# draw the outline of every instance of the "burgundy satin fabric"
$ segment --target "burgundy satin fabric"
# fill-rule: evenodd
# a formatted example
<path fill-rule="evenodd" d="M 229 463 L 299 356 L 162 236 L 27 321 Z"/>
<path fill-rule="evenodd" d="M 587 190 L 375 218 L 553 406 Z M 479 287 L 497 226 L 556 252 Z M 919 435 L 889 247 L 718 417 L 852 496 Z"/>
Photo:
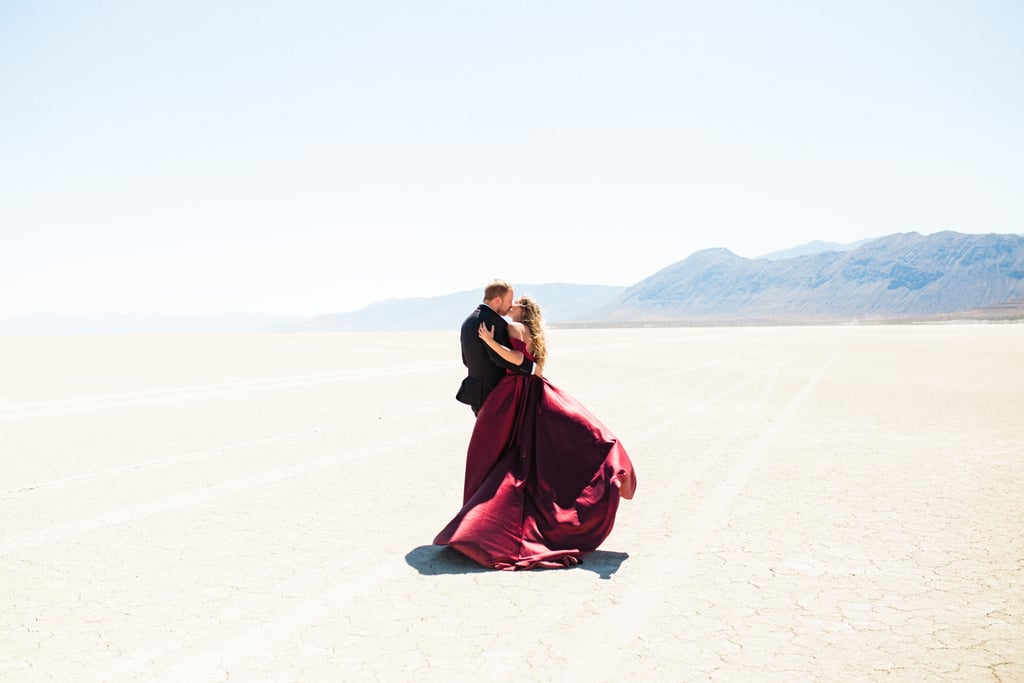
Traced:
<path fill-rule="evenodd" d="M 578 401 L 543 378 L 510 373 L 488 396 L 477 418 L 467 453 L 463 507 L 434 540 L 435 545 L 448 545 L 485 566 L 504 570 L 574 566 L 585 553 L 595 550 L 611 532 L 620 498 L 633 498 L 637 479 L 628 455 L 615 436 Z M 512 343 L 524 353 L 519 339 Z"/>

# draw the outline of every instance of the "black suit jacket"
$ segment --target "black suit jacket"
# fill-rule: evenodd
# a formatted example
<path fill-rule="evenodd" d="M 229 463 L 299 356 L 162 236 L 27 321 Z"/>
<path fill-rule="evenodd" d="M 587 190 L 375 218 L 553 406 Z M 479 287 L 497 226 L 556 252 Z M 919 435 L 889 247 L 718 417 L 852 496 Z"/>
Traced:
<path fill-rule="evenodd" d="M 471 406 L 476 415 L 487 396 L 506 374 L 506 370 L 532 375 L 534 362 L 525 358 L 519 366 L 505 360 L 488 346 L 479 336 L 478 332 L 481 321 L 494 330 L 494 338 L 498 343 L 511 348 L 507 322 L 487 305 L 481 304 L 464 321 L 461 328 L 460 339 L 463 363 L 467 367 L 468 375 L 463 381 L 456 395 L 456 399 Z"/>

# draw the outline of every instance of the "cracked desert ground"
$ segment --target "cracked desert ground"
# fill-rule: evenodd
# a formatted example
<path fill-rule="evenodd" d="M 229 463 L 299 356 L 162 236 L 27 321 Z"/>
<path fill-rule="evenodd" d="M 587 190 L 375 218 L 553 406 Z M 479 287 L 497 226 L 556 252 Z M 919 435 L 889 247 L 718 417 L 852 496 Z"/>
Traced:
<path fill-rule="evenodd" d="M 456 332 L 100 337 L 0 338 L 0 681 L 109 681 L 1024 681 L 1024 324 L 944 324 L 745 328 L 551 329 L 547 377 L 582 400 L 622 440 L 638 472 L 638 494 L 620 507 L 615 529 L 602 548 L 573 570 L 488 571 L 429 542 L 459 507 L 465 449 L 474 421 L 470 410 L 452 399 L 463 373 Z"/>

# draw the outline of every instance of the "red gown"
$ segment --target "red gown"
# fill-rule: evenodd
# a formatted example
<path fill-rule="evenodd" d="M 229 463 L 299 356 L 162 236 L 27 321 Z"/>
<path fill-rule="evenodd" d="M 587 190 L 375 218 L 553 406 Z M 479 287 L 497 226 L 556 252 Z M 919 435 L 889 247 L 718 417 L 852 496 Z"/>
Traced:
<path fill-rule="evenodd" d="M 484 566 L 507 570 L 576 565 L 585 553 L 595 550 L 612 530 L 620 498 L 632 499 L 637 482 L 631 461 L 616 437 L 577 400 L 542 378 L 509 373 L 488 396 L 479 413 L 468 448 L 463 507 L 434 540 L 434 544 L 450 546 Z M 512 339 L 513 347 L 531 357 L 520 340 Z"/>

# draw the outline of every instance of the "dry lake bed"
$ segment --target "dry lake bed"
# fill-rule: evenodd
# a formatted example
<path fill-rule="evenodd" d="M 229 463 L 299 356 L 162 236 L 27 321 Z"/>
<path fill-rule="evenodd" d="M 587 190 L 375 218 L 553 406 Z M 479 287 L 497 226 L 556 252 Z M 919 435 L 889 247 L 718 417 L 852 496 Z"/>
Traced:
<path fill-rule="evenodd" d="M 938 325 L 550 330 L 547 377 L 582 400 L 622 440 L 637 470 L 638 494 L 620 507 L 615 530 L 599 551 L 573 570 L 487 571 L 429 542 L 458 509 L 472 413 L 452 398 L 463 375 L 456 332 L 0 338 L 0 681 L 679 681 L 1024 681 L 1024 324 L 943 324 Z"/>

